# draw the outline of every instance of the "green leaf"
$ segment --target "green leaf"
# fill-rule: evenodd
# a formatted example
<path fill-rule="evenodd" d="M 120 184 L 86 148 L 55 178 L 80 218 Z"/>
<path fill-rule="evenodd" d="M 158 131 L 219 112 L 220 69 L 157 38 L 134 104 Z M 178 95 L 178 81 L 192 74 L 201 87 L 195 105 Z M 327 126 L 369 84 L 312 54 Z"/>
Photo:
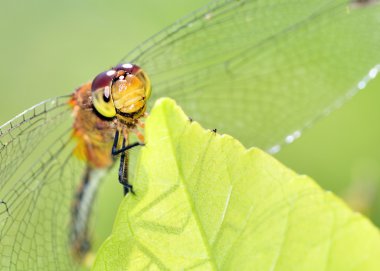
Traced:
<path fill-rule="evenodd" d="M 146 123 L 146 145 L 143 149 L 136 168 L 136 179 L 133 183 L 136 195 L 128 195 L 121 204 L 112 234 L 100 248 L 93 270 L 284 270 L 297 271 L 330 270 L 335 271 L 362 270 L 380 270 L 380 232 L 362 215 L 352 212 L 342 201 L 332 194 L 324 191 L 310 178 L 295 173 L 261 150 L 254 148 L 247 150 L 237 141 L 229 136 L 216 134 L 202 128 L 195 122 L 191 123 L 182 111 L 170 99 L 159 100 Z"/>

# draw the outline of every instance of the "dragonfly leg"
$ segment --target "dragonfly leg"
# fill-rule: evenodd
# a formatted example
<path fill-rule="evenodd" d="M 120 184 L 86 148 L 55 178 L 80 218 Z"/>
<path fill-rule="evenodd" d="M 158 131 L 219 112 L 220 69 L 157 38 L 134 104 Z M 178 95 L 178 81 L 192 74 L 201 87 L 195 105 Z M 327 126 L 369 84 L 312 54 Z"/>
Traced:
<path fill-rule="evenodd" d="M 145 138 L 143 134 L 137 129 L 136 128 L 131 130 L 133 131 L 131 132 L 135 133 L 135 134 L 137 137 L 140 143 L 140 144 L 144 145 L 145 144 L 140 142 L 145 142 Z"/>
<path fill-rule="evenodd" d="M 112 155 L 117 155 L 121 153 L 123 153 L 132 148 L 138 146 L 144 146 L 144 143 L 136 142 L 128 145 L 124 145 L 124 143 L 122 147 L 123 148 L 117 149 L 119 136 L 119 131 L 116 131 L 112 148 Z M 125 138 L 124 139 L 125 141 Z"/>
<path fill-rule="evenodd" d="M 135 194 L 133 190 L 133 186 L 129 183 L 128 178 L 128 165 L 129 155 L 128 151 L 123 151 L 125 152 L 122 152 L 120 160 L 119 175 L 119 182 L 123 185 L 124 191 L 124 195 L 128 194 L 130 192 L 133 194 Z M 122 150 L 125 146 L 126 144 L 126 140 L 124 137 L 123 141 Z"/>
<path fill-rule="evenodd" d="M 145 128 L 145 123 L 139 120 L 137 123 L 137 126 L 143 129 Z"/>
<path fill-rule="evenodd" d="M 123 139 L 122 145 L 120 149 L 118 149 L 119 135 L 119 131 L 117 130 L 115 134 L 112 150 L 112 155 L 117 155 L 121 153 L 119 172 L 119 181 L 121 185 L 122 183 L 124 190 L 124 195 L 125 195 L 130 192 L 133 194 L 135 194 L 133 190 L 133 186 L 129 183 L 128 178 L 128 173 L 129 155 L 128 150 L 134 147 L 144 145 L 143 143 L 138 142 L 131 144 L 127 144 L 128 142 L 128 138 L 126 135 L 122 135 Z"/>

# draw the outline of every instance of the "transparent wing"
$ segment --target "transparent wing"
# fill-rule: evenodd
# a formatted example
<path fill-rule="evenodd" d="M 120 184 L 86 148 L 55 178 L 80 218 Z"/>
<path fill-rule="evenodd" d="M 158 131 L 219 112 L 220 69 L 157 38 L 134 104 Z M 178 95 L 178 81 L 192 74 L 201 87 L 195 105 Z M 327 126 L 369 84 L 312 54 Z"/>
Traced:
<path fill-rule="evenodd" d="M 0 127 L 0 157 L 1 161 L 0 166 L 0 178 L 2 181 L 7 179 L 17 171 L 21 165 L 25 163 L 30 154 L 42 143 L 45 136 L 55 129 L 61 119 L 67 117 L 67 115 L 70 111 L 67 102 L 70 96 L 63 96 L 46 100 L 28 109 L 17 116 Z"/>
<path fill-rule="evenodd" d="M 214 128 L 237 137 L 247 146 L 255 145 L 273 152 L 278 151 L 282 143 L 291 141 L 300 136 L 302 129 L 309 126 L 317 119 L 340 105 L 374 78 L 380 69 L 380 52 L 379 48 L 380 38 L 379 1 L 370 1 L 322 0 L 298 1 L 278 0 L 263 1 L 245 0 L 217 0 L 152 37 L 125 57 L 121 62 L 129 61 L 140 65 L 148 74 L 152 80 L 153 92 L 152 102 L 160 96 L 169 96 L 175 99 L 193 119 L 199 121 L 208 128 Z"/>
<path fill-rule="evenodd" d="M 72 125 L 71 110 L 67 104 L 67 96 L 46 101 L 26 111 L 1 127 L 0 172 L 0 231 L 0 244 L 1 270 L 74 270 L 76 266 L 72 259 L 68 245 L 70 218 L 70 211 L 77 186 L 84 171 L 85 165 L 71 154 L 75 143 L 71 141 Z"/>

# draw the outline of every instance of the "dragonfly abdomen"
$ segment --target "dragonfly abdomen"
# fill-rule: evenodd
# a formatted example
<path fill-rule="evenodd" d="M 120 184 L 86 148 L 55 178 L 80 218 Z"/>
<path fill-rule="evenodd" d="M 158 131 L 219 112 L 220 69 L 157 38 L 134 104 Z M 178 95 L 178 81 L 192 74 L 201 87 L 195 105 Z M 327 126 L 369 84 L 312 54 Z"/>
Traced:
<path fill-rule="evenodd" d="M 84 262 L 89 261 L 90 257 L 91 242 L 88 230 L 89 226 L 89 220 L 91 213 L 93 204 L 100 181 L 104 175 L 114 162 L 114 158 L 111 152 L 116 126 L 112 118 L 106 118 L 99 115 L 93 107 L 91 95 L 91 83 L 86 83 L 75 91 L 69 103 L 72 107 L 74 116 L 73 137 L 76 141 L 76 145 L 73 152 L 75 156 L 86 163 L 86 169 L 83 175 L 74 197 L 71 209 L 71 219 L 69 237 L 69 241 L 73 256 L 79 262 Z"/>
<path fill-rule="evenodd" d="M 79 186 L 75 195 L 71 210 L 71 219 L 69 240 L 74 258 L 81 262 L 85 261 L 90 256 L 89 252 L 91 248 L 91 242 L 88 230 L 90 214 L 92 210 L 93 202 L 97 192 L 100 181 L 107 171 L 104 169 L 96 169 L 89 167 L 87 167 L 82 179 L 80 186 Z"/>

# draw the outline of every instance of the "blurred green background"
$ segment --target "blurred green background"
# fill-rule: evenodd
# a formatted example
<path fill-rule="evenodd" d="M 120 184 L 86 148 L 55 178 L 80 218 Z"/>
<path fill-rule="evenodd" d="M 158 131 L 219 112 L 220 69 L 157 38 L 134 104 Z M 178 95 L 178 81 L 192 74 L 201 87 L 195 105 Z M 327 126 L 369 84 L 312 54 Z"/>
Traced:
<path fill-rule="evenodd" d="M 118 0 L 107 1 L 91 0 L 82 1 L 74 0 L 59 1 L 37 0 L 8 1 L 0 0 L 0 80 L 1 84 L 0 115 L 0 123 L 4 123 L 18 113 L 35 104 L 50 97 L 70 93 L 79 85 L 91 79 L 94 75 L 115 64 L 130 50 L 147 38 L 180 17 L 209 1 L 203 0 L 184 1 L 154 0 L 126 1 Z M 343 197 L 354 208 L 368 215 L 376 224 L 380 226 L 380 105 L 380 79 L 378 78 L 349 102 L 344 107 L 318 122 L 293 144 L 284 147 L 276 157 L 288 166 L 298 172 L 313 177 L 324 189 L 332 191 Z M 114 176 L 105 182 L 97 205 L 98 209 L 97 216 L 101 235 L 98 239 L 98 244 L 108 234 L 118 205 L 121 199 L 121 190 Z M 116 197 L 111 193 L 118 193 Z"/>

